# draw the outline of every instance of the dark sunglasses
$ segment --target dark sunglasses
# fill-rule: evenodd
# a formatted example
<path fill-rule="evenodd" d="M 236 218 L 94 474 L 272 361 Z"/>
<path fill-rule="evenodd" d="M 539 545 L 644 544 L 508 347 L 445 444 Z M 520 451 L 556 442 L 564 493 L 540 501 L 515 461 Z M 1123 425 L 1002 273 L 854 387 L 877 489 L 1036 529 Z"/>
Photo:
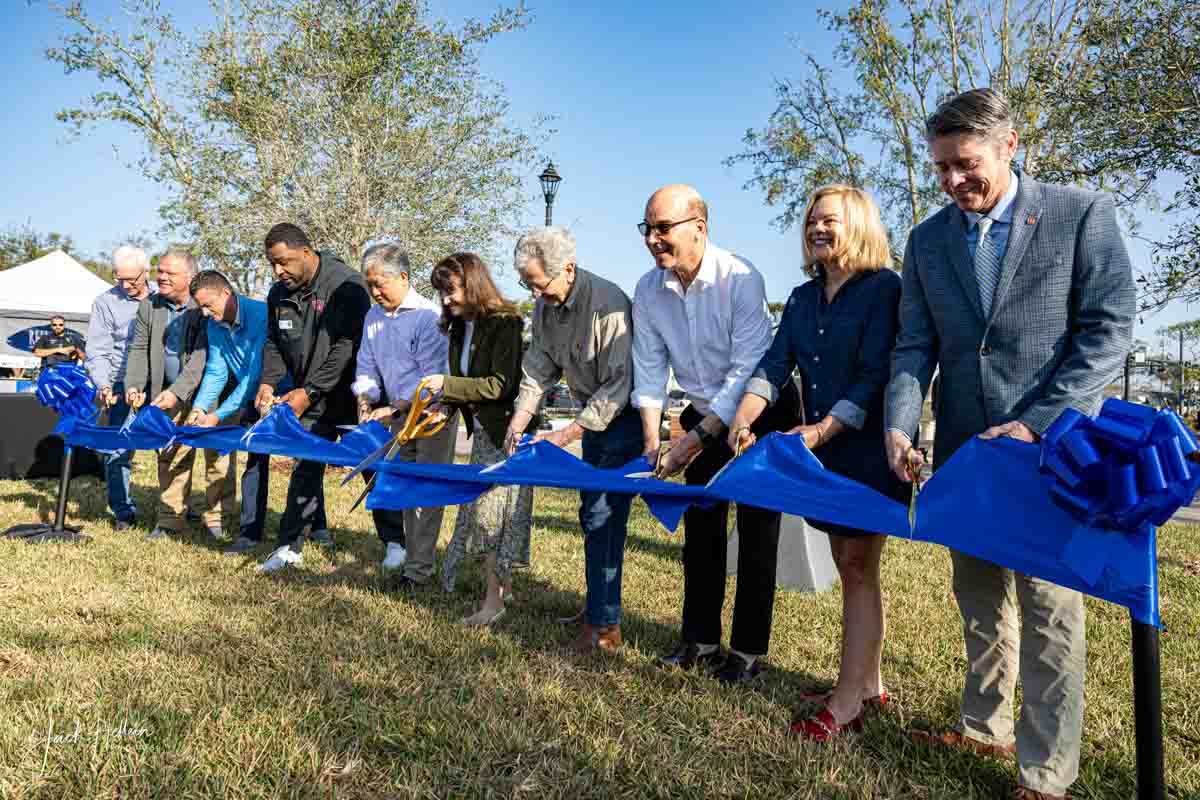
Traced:
<path fill-rule="evenodd" d="M 702 219 L 698 217 L 690 218 L 673 222 L 662 222 L 651 224 L 644 221 L 637 224 L 637 228 L 640 234 L 644 237 L 648 236 L 652 231 L 661 237 L 666 235 L 670 230 L 676 226 L 689 222 Z"/>

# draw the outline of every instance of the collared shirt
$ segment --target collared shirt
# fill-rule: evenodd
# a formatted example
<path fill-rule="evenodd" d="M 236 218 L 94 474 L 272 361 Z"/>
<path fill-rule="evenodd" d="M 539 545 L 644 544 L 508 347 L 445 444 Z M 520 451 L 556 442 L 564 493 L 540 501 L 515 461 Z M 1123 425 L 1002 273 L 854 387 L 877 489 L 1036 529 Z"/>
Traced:
<path fill-rule="evenodd" d="M 163 331 L 163 351 L 164 385 L 169 385 L 177 379 L 182 369 L 182 361 L 184 322 L 183 315 L 189 306 L 191 302 L 175 305 L 166 300 L 164 307 L 167 313 L 167 323 Z"/>
<path fill-rule="evenodd" d="M 263 352 L 267 334 L 267 307 L 264 302 L 237 295 L 237 312 L 233 323 L 212 319 L 207 320 L 208 348 L 204 375 L 193 404 L 195 408 L 214 412 L 219 419 L 226 419 L 241 408 L 257 389 L 261 373 Z M 221 393 L 227 384 L 231 373 L 237 380 L 237 384 L 223 402 L 216 408 Z"/>
<path fill-rule="evenodd" d="M 523 376 L 515 409 L 536 415 L 544 393 L 561 378 L 565 380 L 573 395 L 585 405 L 575 421 L 586 430 L 604 431 L 628 403 L 633 381 L 631 302 L 617 285 L 577 268 L 575 281 L 565 302 L 558 306 L 540 298 L 534 306 L 531 343 L 522 361 Z"/>
<path fill-rule="evenodd" d="M 732 419 L 746 383 L 771 343 L 771 327 L 763 278 L 750 262 L 708 242 L 698 273 L 686 291 L 672 271 L 656 268 L 645 274 L 636 287 L 633 309 L 634 331 L 633 355 L 635 383 L 632 402 L 635 407 L 663 407 L 670 369 L 691 403 L 704 414 L 715 413 L 727 426 Z"/>
<path fill-rule="evenodd" d="M 1018 177 L 1014 172 L 1010 172 L 1010 183 L 1008 189 L 993 208 L 985 214 L 963 211 L 967 228 L 966 234 L 968 250 L 973 262 L 978 243 L 979 235 L 978 223 L 984 216 L 994 220 L 987 235 L 994 248 L 999 261 L 1003 261 L 1012 224 L 1014 204 L 1018 188 Z"/>
<path fill-rule="evenodd" d="M 127 295 L 119 285 L 98 296 L 92 306 L 89 322 L 87 339 L 88 343 L 85 366 L 97 387 L 113 386 L 123 382 L 126 369 L 128 349 L 133 337 L 140 300 Z M 149 288 L 151 295 L 157 292 L 152 283 Z"/>
<path fill-rule="evenodd" d="M 384 391 L 389 402 L 411 399 L 422 377 L 431 374 L 445 374 L 448 370 L 448 339 L 439 328 L 440 311 L 438 306 L 410 287 L 403 301 L 398 308 L 390 312 L 377 305 L 371 307 L 365 318 L 362 343 L 357 355 L 356 378 L 351 388 L 355 396 L 365 396 L 373 402 L 378 402 Z"/>

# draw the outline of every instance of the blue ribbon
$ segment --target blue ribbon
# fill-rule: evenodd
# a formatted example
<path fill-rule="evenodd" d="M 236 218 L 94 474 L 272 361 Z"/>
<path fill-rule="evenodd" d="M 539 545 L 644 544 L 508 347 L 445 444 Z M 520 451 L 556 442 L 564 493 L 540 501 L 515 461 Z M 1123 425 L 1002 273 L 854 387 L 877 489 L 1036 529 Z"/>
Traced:
<path fill-rule="evenodd" d="M 660 522 L 673 531 L 687 506 L 725 501 L 745 502 L 821 522 L 930 542 L 1128 607 L 1137 621 L 1158 625 L 1155 525 L 1192 497 L 1200 478 L 1184 456 L 1198 447 L 1176 416 L 1110 400 L 1096 421 L 1069 411 L 1045 434 L 1042 447 L 1009 439 L 969 441 L 934 474 L 919 497 L 915 534 L 908 525 L 906 506 L 854 481 L 825 470 L 797 436 L 769 435 L 723 470 L 705 487 L 624 476 L 649 469 L 644 457 L 612 471 L 594 468 L 546 441 L 523 447 L 496 466 L 378 462 L 379 478 L 366 507 L 396 509 L 466 503 L 499 483 L 640 494 Z M 173 443 L 225 452 L 237 450 L 281 455 L 344 466 L 354 466 L 391 438 L 385 427 L 373 421 L 347 432 L 339 442 L 329 442 L 305 430 L 287 405 L 279 405 L 247 436 L 244 428 L 177 427 L 156 407 L 145 408 L 126 432 L 78 421 L 66 436 L 71 444 L 99 449 L 157 449 Z"/>
<path fill-rule="evenodd" d="M 1165 524 L 1181 506 L 1188 504 L 1200 486 L 1200 465 L 1190 464 L 1186 457 L 1200 447 L 1190 430 L 1172 410 L 1155 411 L 1153 408 L 1110 398 L 1094 420 L 1072 409 L 1065 410 L 1043 435 L 1039 470 L 1054 479 L 1049 491 L 1055 503 L 1082 523 L 1127 532 L 1137 531 L 1147 524 L 1158 526 Z"/>
<path fill-rule="evenodd" d="M 57 412 L 62 418 L 55 432 L 63 433 L 79 421 L 91 422 L 98 414 L 95 404 L 97 388 L 85 369 L 81 365 L 67 363 L 49 367 L 42 370 L 37 382 L 35 393 L 41 403 Z"/>

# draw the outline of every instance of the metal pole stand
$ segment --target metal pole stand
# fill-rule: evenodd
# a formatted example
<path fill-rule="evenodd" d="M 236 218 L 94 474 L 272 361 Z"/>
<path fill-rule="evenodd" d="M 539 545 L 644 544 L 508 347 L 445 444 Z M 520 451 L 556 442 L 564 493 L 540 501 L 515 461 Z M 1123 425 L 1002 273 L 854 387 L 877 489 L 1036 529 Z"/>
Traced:
<path fill-rule="evenodd" d="M 82 533 L 79 527 L 65 525 L 66 504 L 72 475 L 73 450 L 64 443 L 64 448 L 55 520 L 53 524 L 45 523 L 33 523 L 18 525 L 8 529 L 1 535 L 5 538 L 21 539 L 31 543 L 40 543 L 52 541 L 75 542 L 82 543 L 90 541 L 90 537 Z"/>
<path fill-rule="evenodd" d="M 1135 742 L 1138 800 L 1165 800 L 1164 759 L 1163 742 L 1159 632 L 1156 627 L 1132 620 L 1131 628 L 1134 686 Z"/>

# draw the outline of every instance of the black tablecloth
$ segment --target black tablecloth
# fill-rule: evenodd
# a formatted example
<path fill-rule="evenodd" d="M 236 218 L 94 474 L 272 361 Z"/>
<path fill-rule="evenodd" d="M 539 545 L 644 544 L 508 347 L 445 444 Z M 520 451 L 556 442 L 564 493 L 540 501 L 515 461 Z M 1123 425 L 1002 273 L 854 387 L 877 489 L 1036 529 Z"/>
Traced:
<path fill-rule="evenodd" d="M 0 479 L 19 479 L 49 477 L 60 477 L 63 441 L 51 433 L 58 420 L 58 414 L 40 404 L 32 393 L 7 394 L 0 392 Z M 88 474 L 102 475 L 102 465 L 96 454 L 89 450 L 76 448 L 72 468 L 73 476 Z"/>

